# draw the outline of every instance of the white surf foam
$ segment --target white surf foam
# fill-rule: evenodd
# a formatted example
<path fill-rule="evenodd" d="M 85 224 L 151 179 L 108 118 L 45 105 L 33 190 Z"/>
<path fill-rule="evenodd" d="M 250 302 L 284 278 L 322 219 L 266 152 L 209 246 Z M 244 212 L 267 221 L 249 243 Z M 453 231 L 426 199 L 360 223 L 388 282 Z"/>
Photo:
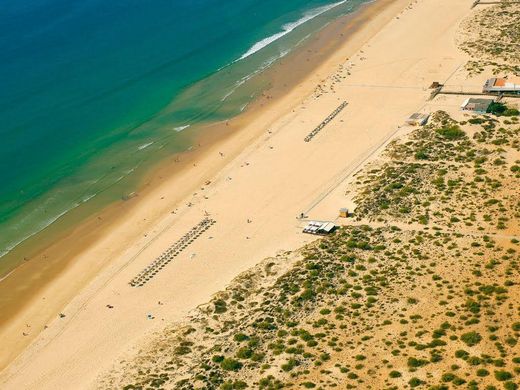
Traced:
<path fill-rule="evenodd" d="M 172 130 L 174 130 L 178 132 L 182 131 L 190 127 L 190 125 L 187 125 L 183 126 L 176 127 Z"/>
<path fill-rule="evenodd" d="M 222 102 L 226 100 L 230 96 L 241 86 L 252 78 L 266 69 L 272 65 L 276 61 L 286 56 L 291 50 L 285 50 L 278 55 L 270 58 L 263 62 L 261 66 L 253 72 L 245 76 L 236 82 L 232 89 L 221 98 Z"/>
<path fill-rule="evenodd" d="M 153 141 L 148 143 L 147 143 L 139 146 L 138 149 L 138 150 L 142 150 L 152 145 L 154 143 Z"/>
<path fill-rule="evenodd" d="M 1 251 L 1 257 L 6 255 L 19 245 L 28 239 L 39 233 L 55 222 L 63 216 L 74 209 L 78 207 L 81 203 L 75 203 L 70 207 L 65 210 L 41 223 L 34 231 L 29 233 L 21 238 L 17 241 L 13 242 Z"/>
<path fill-rule="evenodd" d="M 328 5 L 316 8 L 304 14 L 304 16 L 298 20 L 294 22 L 285 24 L 282 28 L 282 31 L 261 40 L 256 43 L 245 53 L 237 60 L 241 60 L 248 57 L 266 47 L 291 32 L 298 27 L 303 24 L 332 9 L 344 3 L 348 0 L 343 0 L 338 2 Z"/>
<path fill-rule="evenodd" d="M 35 235 L 38 234 L 70 212 L 93 198 L 99 194 L 99 192 L 85 196 L 72 204 L 67 208 L 37 225 L 35 229 L 22 237 L 19 240 L 9 243 L 6 248 L 0 249 L 0 258 L 6 255 L 18 246 Z M 54 201 L 54 198 L 49 198 L 46 202 L 42 204 L 33 212 L 21 218 L 20 225 L 23 225 L 26 221 L 34 217 L 34 213 L 38 213 L 41 209 L 45 209 L 48 205 Z M 124 175 L 119 177 L 106 188 L 110 187 L 122 180 L 136 169 L 137 166 L 124 173 L 127 173 Z M 94 183 L 98 182 L 101 179 L 96 179 Z"/>
<path fill-rule="evenodd" d="M 82 198 L 81 201 L 83 203 L 87 202 L 96 196 L 97 196 L 97 193 L 93 193 L 95 194 L 88 195 Z"/>

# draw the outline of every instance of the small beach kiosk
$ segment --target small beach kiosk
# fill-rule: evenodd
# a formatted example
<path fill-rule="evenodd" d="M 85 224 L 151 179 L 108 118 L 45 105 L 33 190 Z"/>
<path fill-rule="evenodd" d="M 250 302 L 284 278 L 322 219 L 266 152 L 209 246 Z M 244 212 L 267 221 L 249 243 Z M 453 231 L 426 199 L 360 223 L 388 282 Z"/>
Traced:
<path fill-rule="evenodd" d="M 349 212 L 348 208 L 340 208 L 339 213 L 339 217 L 342 218 L 348 218 L 349 216 Z"/>
<path fill-rule="evenodd" d="M 429 114 L 419 113 L 414 113 L 408 118 L 406 122 L 408 125 L 415 126 L 423 126 L 427 123 L 430 116 Z"/>
<path fill-rule="evenodd" d="M 333 222 L 327 221 L 310 221 L 303 230 L 303 233 L 311 234 L 316 235 L 327 235 L 332 233 L 337 227 Z"/>

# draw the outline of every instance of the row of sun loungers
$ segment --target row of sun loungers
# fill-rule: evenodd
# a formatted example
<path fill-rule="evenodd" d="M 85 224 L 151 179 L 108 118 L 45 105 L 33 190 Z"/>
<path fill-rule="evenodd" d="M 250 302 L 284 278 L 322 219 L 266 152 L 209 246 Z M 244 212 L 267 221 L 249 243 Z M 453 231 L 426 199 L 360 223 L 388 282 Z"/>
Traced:
<path fill-rule="evenodd" d="M 205 218 L 195 226 L 187 233 L 165 251 L 128 283 L 133 287 L 142 287 L 156 275 L 161 270 L 200 236 L 214 224 L 217 222 L 209 218 Z"/>
<path fill-rule="evenodd" d="M 322 129 L 340 113 L 348 104 L 345 100 L 341 105 L 337 108 L 323 121 L 311 132 L 305 137 L 304 141 L 306 142 L 310 142 Z"/>

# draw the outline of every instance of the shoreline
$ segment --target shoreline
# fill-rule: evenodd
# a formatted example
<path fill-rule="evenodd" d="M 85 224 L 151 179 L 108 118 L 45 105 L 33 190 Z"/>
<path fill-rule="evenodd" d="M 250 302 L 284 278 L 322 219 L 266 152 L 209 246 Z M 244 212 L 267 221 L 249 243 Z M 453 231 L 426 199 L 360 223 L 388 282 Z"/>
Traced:
<path fill-rule="evenodd" d="M 126 209 L 135 196 L 144 195 L 148 188 L 159 185 L 158 181 L 162 181 L 162 176 L 166 175 L 163 171 L 168 171 L 167 175 L 172 175 L 170 168 L 178 170 L 185 169 L 184 165 L 198 159 L 198 154 L 205 154 L 204 150 L 200 150 L 200 146 L 207 147 L 234 132 L 254 118 L 257 110 L 264 109 L 264 105 L 272 103 L 272 99 L 282 98 L 331 57 L 337 48 L 344 44 L 341 40 L 344 32 L 354 32 L 363 26 L 363 13 L 384 3 L 391 3 L 393 0 L 376 0 L 363 4 L 353 12 L 331 21 L 315 33 L 311 40 L 296 48 L 289 54 L 275 61 L 275 64 L 260 72 L 259 79 L 266 78 L 270 86 L 248 104 L 244 112 L 228 120 L 200 125 L 186 130 L 181 136 L 193 145 L 186 150 L 171 155 L 156 162 L 138 179 L 138 183 L 128 199 L 118 199 L 99 209 L 89 213 L 87 205 L 72 209 L 57 220 L 65 219 L 64 228 L 60 227 L 60 222 L 52 223 L 39 232 L 28 237 L 0 258 L 8 262 L 15 257 L 22 257 L 28 261 L 33 260 L 58 242 L 65 241 L 82 225 L 88 226 L 95 218 L 106 216 L 114 219 L 112 208 Z M 20 263 L 3 275 L 0 281 L 6 279 L 8 274 L 14 273 L 24 263 Z M 345 23 L 350 23 L 346 31 L 342 31 Z M 220 133 L 214 136 L 207 129 Z M 287 70 L 295 64 L 299 67 Z M 95 226 L 99 229 L 106 226 Z M 312 51 L 312 56 L 307 55 Z"/>
<path fill-rule="evenodd" d="M 344 42 L 340 38 L 346 31 L 355 34 L 364 27 L 365 18 L 395 2 L 388 0 L 380 0 L 376 2 L 365 4 L 353 13 L 335 20 L 318 32 L 312 40 L 275 64 L 265 72 L 265 77 L 272 78 L 272 87 L 252 103 L 246 112 L 230 120 L 228 126 L 220 124 L 213 125 L 196 138 L 196 142 L 200 147 L 171 157 L 154 168 L 145 178 L 137 191 L 138 196 L 126 201 L 119 201 L 96 213 L 70 230 L 63 233 L 59 239 L 32 256 L 31 260 L 21 265 L 11 272 L 11 276 L 0 283 L 0 296 L 13 297 L 6 291 L 17 291 L 16 299 L 6 299 L 2 305 L 5 314 L 0 321 L 0 334 L 5 335 L 4 339 L 13 340 L 9 335 L 20 334 L 14 329 L 19 329 L 28 318 L 32 318 L 32 328 L 42 327 L 51 321 L 79 290 L 83 288 L 102 270 L 110 264 L 100 262 L 89 268 L 89 272 L 77 275 L 72 286 L 62 283 L 60 294 L 52 291 L 54 282 L 63 278 L 67 271 L 78 267 L 73 262 L 125 219 L 126 215 L 139 206 L 140 201 L 159 189 L 167 181 L 183 180 L 186 172 L 193 171 L 193 165 L 213 153 L 231 138 L 238 137 L 241 128 L 267 110 L 292 92 L 301 82 L 305 82 L 308 78 L 316 78 L 312 71 L 325 66 L 327 62 L 333 60 L 337 49 L 349 43 L 356 46 L 354 52 L 370 37 L 355 43 L 355 35 Z M 169 205 L 178 203 L 207 180 L 201 176 L 199 180 L 192 180 L 189 186 L 182 185 L 175 199 L 171 200 L 132 236 L 135 240 L 142 232 L 152 229 L 153 225 L 167 212 Z M 39 332 L 35 332 L 10 346 L 8 356 L 0 356 L 0 368 L 6 367 Z M 238 148 L 221 159 L 212 169 L 204 171 L 204 177 L 212 177 L 241 152 L 242 148 Z M 303 61 L 308 62 L 309 66 L 297 72 L 288 72 L 283 69 Z M 247 135 L 240 145 L 244 146 L 260 136 L 264 132 L 259 132 Z M 55 301 L 43 310 L 34 311 L 36 305 L 41 307 L 42 297 L 49 301 Z M 302 94 L 302 99 L 313 90 L 314 84 Z M 313 50 L 313 60 L 309 61 L 308 50 Z M 325 50 L 319 52 L 324 41 L 328 44 Z M 291 106 L 297 106 L 300 101 L 292 101 Z"/>
<path fill-rule="evenodd" d="M 315 239 L 301 234 L 303 222 L 294 218 L 303 210 L 312 210 L 308 218 L 324 220 L 337 218 L 337 211 L 346 201 L 343 191 L 336 186 L 350 169 L 355 169 L 376 146 L 393 134 L 413 112 L 448 107 L 459 110 L 458 98 L 428 102 L 431 80 L 479 84 L 485 79 L 485 74 L 470 80 L 461 66 L 469 59 L 454 43 L 461 21 L 471 12 L 469 0 L 456 4 L 450 2 L 389 0 L 379 13 L 367 14 L 367 22 L 356 20 L 362 26 L 310 75 L 279 99 L 267 92 L 265 98 L 256 102 L 260 107 L 268 101 L 266 109 L 253 110 L 228 125 L 229 137 L 209 147 L 205 156 L 173 179 L 158 184 L 170 172 L 166 163 L 149 182 L 149 192 L 116 227 L 86 252 L 64 273 L 75 276 L 92 261 L 107 260 L 104 268 L 65 308 L 66 320 L 55 319 L 46 331 L 0 377 L 8 388 L 54 388 L 58 387 L 91 388 L 99 375 L 109 370 L 115 359 L 132 357 L 151 336 L 166 324 L 180 320 L 194 308 L 225 287 L 237 275 L 270 256 L 298 248 Z M 177 258 L 144 288 L 135 289 L 128 287 L 128 281 L 199 221 L 207 213 L 218 222 L 210 232 L 191 246 L 189 252 Z M 305 144 L 302 139 L 344 99 L 350 104 L 313 142 Z M 283 85 L 293 73 L 285 73 L 277 66 L 272 69 L 273 85 Z M 175 183 L 191 183 L 193 191 L 177 203 L 172 200 L 179 195 Z M 179 206 L 175 214 L 160 205 L 163 198 Z M 306 61 L 308 55 L 302 50 L 295 63 Z M 117 309 L 112 311 L 103 308 L 109 303 Z M 148 313 L 153 313 L 154 321 L 147 320 Z M 65 286 L 67 275 L 59 275 Z M 96 361 L 96 370 L 88 365 Z M 423 23 L 430 18 L 437 23 Z"/>
<path fill-rule="evenodd" d="M 106 214 L 113 218 L 110 207 L 125 207 L 121 205 L 137 194 L 143 194 L 143 188 L 158 184 L 150 182 L 155 178 L 155 171 L 160 170 L 162 166 L 169 165 L 175 169 L 185 169 L 171 162 L 179 156 L 183 157 L 201 152 L 196 145 L 202 140 L 218 141 L 218 137 L 213 137 L 203 133 L 209 128 L 222 132 L 223 123 L 234 123 L 245 115 L 250 115 L 252 107 L 256 110 L 275 99 L 279 98 L 288 93 L 324 61 L 333 55 L 335 49 L 341 45 L 340 38 L 337 33 L 345 22 L 357 22 L 355 15 L 373 3 L 388 0 L 373 0 L 359 6 L 353 12 L 331 20 L 312 34 L 311 39 L 308 34 L 290 52 L 274 61 L 274 65 L 268 67 L 252 77 L 259 84 L 269 84 L 268 88 L 260 88 L 254 93 L 255 97 L 242 108 L 243 112 L 225 121 L 189 124 L 186 130 L 181 132 L 179 143 L 190 145 L 190 147 L 154 161 L 149 164 L 131 180 L 136 185 L 121 192 L 121 198 L 105 200 L 97 200 L 104 197 L 105 190 L 96 195 L 93 203 L 80 204 L 69 209 L 40 230 L 29 235 L 1 254 L 0 261 L 4 264 L 14 263 L 14 267 L 6 266 L 0 267 L 1 281 L 23 264 L 20 258 L 30 261 L 39 256 L 57 242 L 67 240 L 79 226 L 88 224 L 92 218 Z M 234 60 L 220 69 L 222 70 L 239 60 Z M 296 65 L 290 71 L 286 68 L 292 65 Z M 210 73 L 207 78 L 213 77 L 216 73 Z M 304 52 L 313 54 L 310 58 Z M 322 42 L 324 46 L 318 45 L 317 41 Z M 187 91 L 182 89 L 181 95 Z"/>

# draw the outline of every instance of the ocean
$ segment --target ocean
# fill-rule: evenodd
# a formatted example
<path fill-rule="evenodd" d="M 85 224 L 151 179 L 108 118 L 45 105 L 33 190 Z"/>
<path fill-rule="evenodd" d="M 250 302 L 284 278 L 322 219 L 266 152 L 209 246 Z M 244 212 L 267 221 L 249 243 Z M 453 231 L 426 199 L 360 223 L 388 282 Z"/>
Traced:
<path fill-rule="evenodd" d="M 2 262 L 2 257 L 30 238 L 34 239 L 51 224 L 57 224 L 72 210 L 83 207 L 93 212 L 132 193 L 147 170 L 160 159 L 189 148 L 192 140 L 187 134 L 197 126 L 234 117 L 242 112 L 253 99 L 267 87 L 257 77 L 264 70 L 299 46 L 332 20 L 355 9 L 366 0 L 331 1 L 327 0 L 186 0 L 122 1 L 18 0 L 0 3 L 0 119 L 0 277 L 16 266 L 16 262 Z"/>

